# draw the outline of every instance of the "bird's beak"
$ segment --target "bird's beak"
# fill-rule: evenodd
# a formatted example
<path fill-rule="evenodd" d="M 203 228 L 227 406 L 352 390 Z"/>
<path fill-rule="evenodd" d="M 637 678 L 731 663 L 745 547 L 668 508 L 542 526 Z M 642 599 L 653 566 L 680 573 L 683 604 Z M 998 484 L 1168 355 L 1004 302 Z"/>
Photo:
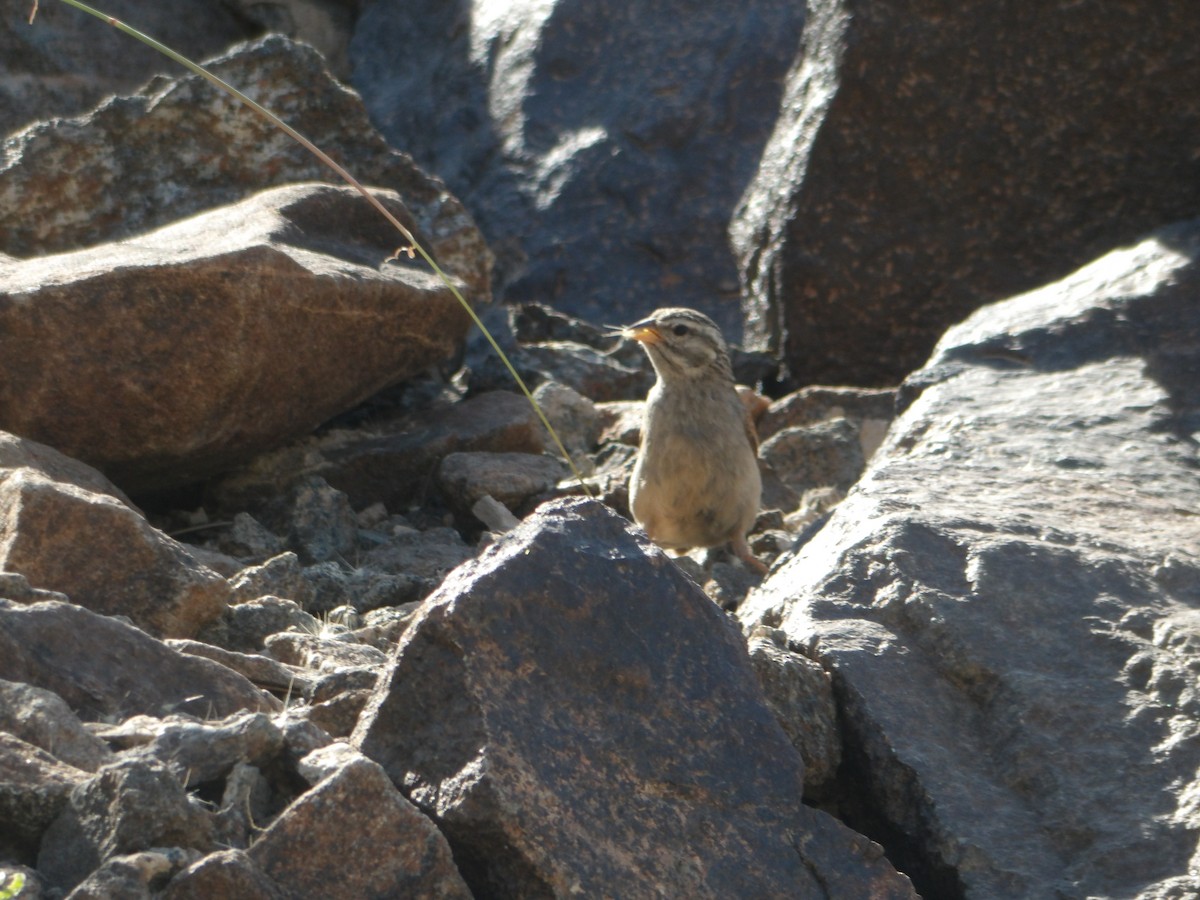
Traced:
<path fill-rule="evenodd" d="M 663 338 L 661 333 L 655 325 L 649 322 L 640 322 L 625 329 L 626 336 L 641 343 L 652 346 L 662 342 Z"/>

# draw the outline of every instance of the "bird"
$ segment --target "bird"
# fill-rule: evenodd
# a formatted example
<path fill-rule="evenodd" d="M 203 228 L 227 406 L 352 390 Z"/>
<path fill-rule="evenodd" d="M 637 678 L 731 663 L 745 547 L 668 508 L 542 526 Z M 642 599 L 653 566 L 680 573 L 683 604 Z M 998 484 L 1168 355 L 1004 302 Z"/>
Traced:
<path fill-rule="evenodd" d="M 652 541 L 665 549 L 682 552 L 694 547 L 712 547 L 729 543 L 736 556 L 757 573 L 766 573 L 767 567 L 752 554 L 745 537 L 759 513 L 762 485 L 757 459 L 758 443 L 752 420 L 736 389 L 727 346 L 718 326 L 707 316 L 689 308 L 661 308 L 642 320 L 621 329 L 621 334 L 641 344 L 658 376 L 645 401 L 640 446 L 629 483 L 630 512 Z"/>

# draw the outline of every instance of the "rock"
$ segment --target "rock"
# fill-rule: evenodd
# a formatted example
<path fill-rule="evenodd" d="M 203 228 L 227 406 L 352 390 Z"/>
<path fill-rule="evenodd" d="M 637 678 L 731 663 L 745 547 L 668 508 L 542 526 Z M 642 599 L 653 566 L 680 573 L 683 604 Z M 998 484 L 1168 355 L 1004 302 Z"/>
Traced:
<path fill-rule="evenodd" d="M 465 879 L 477 896 L 641 895 L 659 892 L 680 896 L 791 895 L 913 897 L 910 886 L 862 839 L 801 803 L 802 763 L 761 698 L 741 637 L 718 609 L 630 524 L 595 502 L 571 500 L 548 504 L 472 562 L 456 570 L 419 611 L 386 668 L 352 741 L 385 768 L 392 780 L 446 832 Z"/>
<path fill-rule="evenodd" d="M 533 393 L 535 399 L 566 449 L 573 455 L 590 453 L 600 438 L 600 418 L 595 402 L 571 388 L 553 381 L 545 381 Z M 543 448 L 550 455 L 559 455 L 558 446 L 548 432 L 544 432 Z"/>
<path fill-rule="evenodd" d="M 282 662 L 305 669 L 332 671 L 344 667 L 368 669 L 382 665 L 386 660 L 386 654 L 371 646 L 314 635 L 285 632 L 269 636 L 265 642 L 267 652 Z"/>
<path fill-rule="evenodd" d="M 845 754 L 839 804 L 848 824 L 879 837 L 925 896 L 1187 896 L 1198 889 L 1192 867 L 1200 823 L 1193 803 L 1200 753 L 1194 734 L 1200 641 L 1194 609 L 1200 601 L 1200 564 L 1195 511 L 1200 508 L 1196 435 L 1200 430 L 1200 221 L 1163 230 L 1100 259 L 1060 282 L 984 309 L 947 333 L 930 362 L 901 390 L 902 413 L 868 471 L 825 526 L 739 608 L 743 623 L 780 629 L 831 673 L 843 725 Z"/>
<path fill-rule="evenodd" d="M 212 821 L 200 804 L 186 793 L 175 774 L 164 764 L 143 759 L 112 762 L 72 791 L 67 806 L 43 836 L 37 868 L 51 885 L 68 890 L 79 884 L 103 862 L 117 856 L 160 847 L 211 849 Z"/>
<path fill-rule="evenodd" d="M 183 546 L 155 529 L 136 511 L 113 496 L 89 492 L 72 484 L 55 481 L 34 468 L 0 469 L 0 568 L 23 574 L 32 584 L 68 595 L 72 602 L 105 615 L 124 615 L 152 634 L 187 638 L 220 615 L 230 594 L 225 579 L 198 563 Z"/>
<path fill-rule="evenodd" d="M 312 587 L 305 581 L 297 554 L 287 551 L 270 558 L 258 565 L 246 567 L 229 580 L 233 594 L 232 603 L 239 604 L 257 600 L 269 595 L 278 598 L 286 598 L 302 606 L 311 599 Z"/>
<path fill-rule="evenodd" d="M 831 486 L 846 490 L 858 480 L 865 464 L 859 430 L 846 419 L 839 418 L 812 425 L 785 428 L 763 442 L 760 448 L 760 455 L 789 488 L 798 493 L 814 488 Z"/>
<path fill-rule="evenodd" d="M 273 634 L 294 628 L 313 633 L 320 631 L 319 621 L 293 601 L 272 596 L 265 596 L 229 607 L 218 621 L 197 635 L 201 641 L 227 650 L 248 653 L 261 650 L 267 637 Z"/>
<path fill-rule="evenodd" d="M 206 856 L 173 878 L 163 893 L 164 900 L 209 900 L 220 897 L 237 898 L 241 900 L 289 900 L 290 895 L 264 874 L 243 850 L 222 850 Z"/>
<path fill-rule="evenodd" d="M 199 715 L 225 716 L 244 709 L 273 711 L 280 705 L 241 676 L 213 662 L 179 654 L 137 628 L 73 605 L 57 602 L 45 602 L 24 606 L 0 599 L 0 678 L 27 683 L 56 693 L 84 720 L 140 714 L 159 715 L 170 710 L 193 711 Z"/>
<path fill-rule="evenodd" d="M 863 458 L 869 460 L 883 439 L 894 415 L 896 391 L 891 389 L 875 389 L 811 386 L 794 392 L 772 402 L 757 421 L 760 440 L 764 441 L 786 427 L 810 425 L 837 418 L 846 419 L 858 429 Z"/>
<path fill-rule="evenodd" d="M 38 844 L 44 832 L 65 807 L 72 789 L 87 780 L 88 773 L 61 761 L 49 753 L 11 734 L 0 731 L 0 819 L 5 825 L 0 831 L 0 860 L 23 860 L 31 864 L 36 860 Z"/>
<path fill-rule="evenodd" d="M 767 702 L 789 739 L 805 763 L 805 797 L 819 799 L 829 791 L 841 760 L 841 744 L 836 705 L 829 676 L 819 664 L 777 642 L 775 635 L 762 628 L 759 633 L 750 635 L 749 648 L 750 658 Z"/>
<path fill-rule="evenodd" d="M 444 459 L 438 469 L 437 482 L 448 504 L 465 516 L 484 496 L 491 496 L 509 508 L 521 510 L 534 497 L 555 487 L 569 473 L 562 460 L 546 455 L 474 452 L 451 454 Z"/>
<path fill-rule="evenodd" d="M 249 763 L 261 767 L 281 754 L 284 740 L 282 733 L 269 717 L 261 713 L 244 712 L 218 721 L 189 721 L 178 717 L 160 722 L 152 729 L 149 741 L 141 746 L 137 754 L 141 758 L 152 758 L 169 766 L 187 788 L 225 778 L 239 763 Z"/>
<path fill-rule="evenodd" d="M 505 390 L 472 396 L 460 402 L 424 409 L 393 421 L 374 422 L 370 433 L 337 431 L 266 456 L 218 483 L 212 490 L 221 506 L 240 510 L 268 500 L 292 485 L 298 470 L 322 476 L 333 488 L 345 493 L 355 509 L 381 502 L 390 510 L 401 511 L 428 497 L 431 478 L 443 458 L 453 452 L 478 451 L 541 453 L 543 428 L 526 398 Z"/>
<path fill-rule="evenodd" d="M 124 900 L 153 900 L 157 895 L 157 888 L 164 886 L 172 876 L 202 856 L 198 851 L 179 848 L 157 848 L 150 850 L 111 858 L 106 860 L 69 894 L 70 900 L 111 900 L 118 897 Z"/>
<path fill-rule="evenodd" d="M 91 493 L 111 496 L 136 509 L 132 501 L 115 485 L 94 468 L 69 457 L 49 446 L 0 431 L 0 469 L 34 469 L 41 472 L 56 482 L 73 485 Z"/>
<path fill-rule="evenodd" d="M 258 839 L 247 854 L 262 871 L 292 896 L 318 896 L 332 900 L 356 900 L 363 897 L 396 897 L 465 898 L 472 897 L 455 868 L 449 847 L 437 828 L 395 789 L 380 766 L 360 757 L 345 764 L 293 803 Z"/>
<path fill-rule="evenodd" d="M 353 554 L 357 535 L 357 521 L 347 495 L 332 488 L 318 476 L 311 476 L 302 480 L 293 490 L 291 521 L 292 525 L 289 542 L 302 561 L 310 564 L 347 557 Z"/>
<path fill-rule="evenodd" d="M 40 440 L 98 467 L 131 493 L 192 482 L 292 440 L 374 392 L 447 357 L 464 334 L 469 321 L 464 310 L 436 278 L 410 265 L 379 266 L 396 242 L 387 223 L 352 190 L 323 185 L 298 185 L 274 189 L 122 243 L 24 261 L 0 270 L 0 332 L 28 336 L 3 346 L 17 374 L 0 385 L 0 426 Z M 401 217 L 408 215 L 395 193 L 377 194 Z M 128 361 L 118 371 L 106 363 L 115 354 Z M 299 335 L 304 334 L 304 354 L 295 352 Z"/>
<path fill-rule="evenodd" d="M 248 513 L 239 511 L 234 517 L 228 530 L 219 535 L 217 544 L 220 552 L 239 558 L 266 561 L 276 558 L 286 550 L 286 545 L 283 539 L 269 530 Z"/>
<path fill-rule="evenodd" d="M 1043 6 L 1017 17 L 1000 3 L 982 9 L 946 0 L 927 0 L 918 6 L 869 0 L 818 0 L 807 5 L 807 21 L 772 136 L 730 228 L 746 296 L 747 346 L 780 351 L 795 383 L 892 385 L 921 364 L 946 328 L 983 304 L 1034 288 L 1155 227 L 1197 213 L 1200 194 L 1194 136 L 1200 126 L 1200 96 L 1191 88 L 1200 77 L 1200 8 L 1187 0 L 1170 0 L 1150 15 L 1133 6 L 1105 8 Z"/>
<path fill-rule="evenodd" d="M 545 302 L 613 325 L 631 321 L 656 306 L 688 305 L 713 315 L 732 339 L 740 329 L 736 275 L 725 231 L 739 194 L 752 175 L 777 114 L 782 78 L 791 62 L 805 17 L 803 4 L 758 0 L 735 15 L 715 6 L 661 4 L 621 16 L 600 5 L 567 3 L 451 4 L 378 0 L 365 8 L 351 45 L 355 84 L 387 137 L 444 177 L 476 214 L 495 247 L 502 248 L 500 280 L 508 298 Z M 451 109 L 454 128 L 430 128 L 430 122 L 445 122 Z"/>
<path fill-rule="evenodd" d="M 424 531 L 409 531 L 393 536 L 387 544 L 369 552 L 363 559 L 364 563 L 384 571 L 401 572 L 427 580 L 436 584 L 451 570 L 473 556 L 473 551 L 453 528 L 432 528 Z"/>
<path fill-rule="evenodd" d="M 472 505 L 471 510 L 472 515 L 484 524 L 489 531 L 498 534 L 508 531 L 517 526 L 521 521 L 508 508 L 490 495 L 485 495 Z"/>
<path fill-rule="evenodd" d="M 348 3 L 339 0 L 230 0 L 230 5 L 236 8 L 239 15 L 259 26 L 263 31 L 286 35 L 293 40 L 314 47 L 337 76 L 344 79 L 349 73 L 348 46 L 359 7 L 357 0 Z"/>
<path fill-rule="evenodd" d="M 258 687 L 284 698 L 293 691 L 304 692 L 312 686 L 307 674 L 295 667 L 288 666 L 272 658 L 255 653 L 240 653 L 197 641 L 181 640 L 168 640 L 166 645 L 183 653 L 209 659 L 242 675 Z"/>
<path fill-rule="evenodd" d="M 0 82 L 0 137 L 15 131 L 35 120 L 78 114 L 108 96 L 127 92 L 157 74 L 178 74 L 179 68 L 165 57 L 97 19 L 58 3 L 40 4 L 32 28 L 16 9 L 0 21 L 0 59 L 4 60 L 5 77 Z M 254 36 L 245 22 L 227 8 L 215 8 L 206 0 L 185 0 L 168 8 L 148 7 L 133 0 L 106 0 L 105 11 L 166 43 L 190 58 L 201 59 L 216 54 L 236 42 Z"/>
<path fill-rule="evenodd" d="M 0 251 L 19 257 L 73 250 L 141 234 L 206 210 L 227 206 L 278 185 L 334 180 L 333 173 L 296 142 L 194 74 L 170 82 L 154 81 L 140 94 L 111 100 L 81 119 L 42 123 L 5 141 L 0 174 L 0 203 L 9 213 L 0 229 Z M 409 157 L 392 149 L 371 124 L 358 96 L 331 78 L 317 53 L 275 34 L 208 63 L 209 70 L 286 119 L 291 126 L 334 157 L 366 185 L 387 187 L 404 199 L 393 211 L 425 238 L 426 248 L 447 273 L 464 281 L 474 302 L 487 302 L 492 257 L 468 213 L 439 180 L 420 170 Z M 360 198 L 347 205 L 345 215 L 321 206 L 296 224 L 312 233 L 299 238 L 301 247 L 375 268 L 399 246 L 397 233 Z M 425 309 L 410 314 L 435 345 L 450 339 Z M 325 326 L 304 329 L 306 352 Z M 418 357 L 429 351 L 413 347 Z"/>
<path fill-rule="evenodd" d="M 62 698 L 52 692 L 31 685 L 0 680 L 0 732 L 10 734 L 39 748 L 63 763 L 86 772 L 94 772 L 104 763 L 111 760 L 111 753 L 105 744 L 86 730 Z"/>

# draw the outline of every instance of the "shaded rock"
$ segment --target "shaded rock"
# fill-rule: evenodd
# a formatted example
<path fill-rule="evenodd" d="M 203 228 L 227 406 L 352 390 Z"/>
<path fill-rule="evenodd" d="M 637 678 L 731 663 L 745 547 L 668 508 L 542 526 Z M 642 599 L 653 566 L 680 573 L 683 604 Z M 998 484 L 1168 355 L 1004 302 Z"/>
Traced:
<path fill-rule="evenodd" d="M 311 476 L 304 479 L 293 489 L 289 542 L 304 563 L 318 563 L 351 555 L 356 544 L 357 522 L 347 495 L 332 488 L 321 477 Z"/>
<path fill-rule="evenodd" d="M 129 491 L 145 491 L 194 481 L 294 439 L 376 391 L 449 356 L 470 322 L 445 285 L 414 265 L 379 265 L 397 243 L 388 224 L 352 190 L 323 185 L 297 185 L 275 189 L 117 244 L 23 261 L 0 270 L 0 334 L 8 335 L 0 346 L 13 368 L 0 389 L 0 426 L 43 441 L 98 467 Z M 401 219 L 408 215 L 397 194 L 377 193 Z"/>
<path fill-rule="evenodd" d="M 340 667 L 367 668 L 382 665 L 386 660 L 386 654 L 376 648 L 362 644 L 314 635 L 287 632 L 273 635 L 267 638 L 265 643 L 267 652 L 282 662 L 305 669 L 332 671 Z"/>
<path fill-rule="evenodd" d="M 220 552 L 242 559 L 256 559 L 266 561 L 275 558 L 286 550 L 286 545 L 283 539 L 269 530 L 248 513 L 240 512 L 234 515 L 230 528 L 219 535 L 217 545 Z M 253 596 L 260 596 L 266 593 L 280 593 L 276 591 L 264 590 Z"/>
<path fill-rule="evenodd" d="M 277 185 L 330 180 L 332 173 L 299 144 L 198 77 L 191 74 L 171 82 L 153 81 L 138 95 L 113 99 L 81 119 L 42 123 L 7 140 L 0 170 L 0 205 L 9 212 L 0 231 L 0 250 L 16 256 L 63 252 L 141 234 L 196 213 L 234 203 Z M 404 202 L 391 211 L 412 228 L 444 270 L 464 282 L 473 301 L 487 299 L 492 257 L 468 213 L 439 180 L 421 171 L 407 155 L 392 150 L 370 122 L 358 96 L 332 79 L 316 51 L 277 35 L 238 48 L 208 64 L 209 70 L 287 120 L 291 126 L 337 159 L 363 183 L 396 191 Z M 311 233 L 299 241 L 310 250 L 377 267 L 399 244 L 395 230 L 359 198 L 341 214 L 325 206 L 296 224 Z M 452 336 L 434 326 L 424 330 L 434 348 Z M 326 325 L 303 328 L 306 349 Z M 431 323 L 430 311 L 412 310 L 412 321 Z M 429 351 L 415 346 L 416 359 Z M 451 331 L 466 329 L 463 318 Z"/>
<path fill-rule="evenodd" d="M 449 505 L 465 516 L 475 504 L 486 496 L 490 496 L 512 509 L 523 509 L 530 499 L 553 488 L 569 471 L 560 459 L 545 455 L 473 452 L 451 454 L 442 461 L 437 474 L 438 485 Z"/>
<path fill-rule="evenodd" d="M 272 710 L 279 704 L 241 676 L 213 662 L 180 654 L 136 628 L 70 604 L 46 602 L 24 606 L 0 599 L 0 678 L 27 683 L 55 692 L 85 720 L 142 713 L 157 715 L 173 709 L 204 715 L 226 716 L 243 709 Z"/>
<path fill-rule="evenodd" d="M 238 900 L 289 900 L 291 895 L 265 875 L 243 850 L 224 850 L 206 856 L 175 876 L 166 887 L 163 896 L 164 900 L 211 900 L 218 897 L 238 898 Z"/>
<path fill-rule="evenodd" d="M 387 544 L 372 551 L 365 555 L 364 562 L 380 570 L 406 573 L 436 583 L 448 572 L 474 555 L 472 548 L 465 543 L 457 531 L 447 527 L 419 531 L 413 530 L 394 535 Z"/>
<path fill-rule="evenodd" d="M 285 696 L 294 689 L 303 692 L 311 686 L 308 676 L 301 670 L 284 664 L 272 658 L 256 653 L 240 653 L 197 641 L 181 640 L 167 640 L 167 645 L 183 653 L 212 660 L 242 675 L 254 684 L 279 696 Z"/>
<path fill-rule="evenodd" d="M 230 579 L 230 585 L 233 595 L 231 603 L 239 604 L 257 600 L 268 595 L 293 601 L 302 606 L 311 598 L 312 588 L 304 578 L 301 565 L 296 554 L 289 551 L 273 556 L 259 565 L 246 567 Z"/>
<path fill-rule="evenodd" d="M 25 11 L 14 10 L 0 22 L 0 137 L 16 130 L 37 119 L 76 115 L 110 95 L 128 92 L 156 74 L 178 75 L 179 68 L 167 58 L 99 20 L 63 5 L 49 3 L 40 5 L 33 27 L 27 25 Z M 228 8 L 215 7 L 207 0 L 185 0 L 170 7 L 149 7 L 134 0 L 112 0 L 104 5 L 106 12 L 159 39 L 190 58 L 199 59 L 218 53 L 233 43 L 254 36 L 251 28 Z"/>
<path fill-rule="evenodd" d="M 199 851 L 180 848 L 157 848 L 150 850 L 111 858 L 106 860 L 68 895 L 70 900 L 152 900 L 174 875 L 202 856 Z"/>
<path fill-rule="evenodd" d="M 471 514 L 485 525 L 488 530 L 497 534 L 509 531 L 521 522 L 506 506 L 489 495 L 484 495 L 471 506 Z"/>
<path fill-rule="evenodd" d="M 256 459 L 254 463 L 222 480 L 212 490 L 221 506 L 241 510 L 274 497 L 292 484 L 298 473 L 317 474 L 349 497 L 352 507 L 359 508 L 382 502 L 388 510 L 404 510 L 428 498 L 432 479 L 442 458 L 456 451 L 480 451 L 540 453 L 542 446 L 542 425 L 525 397 L 506 391 L 495 391 L 446 405 L 435 406 L 392 421 L 374 422 L 369 433 L 336 431 Z"/>
<path fill-rule="evenodd" d="M 238 764 L 245 763 L 261 766 L 279 755 L 283 746 L 283 734 L 264 713 L 239 713 L 218 722 L 189 721 L 178 717 L 158 723 L 138 752 L 142 758 L 151 757 L 169 766 L 186 787 L 222 779 Z"/>
<path fill-rule="evenodd" d="M 358 689 L 342 692 L 328 699 L 304 708 L 297 713 L 334 738 L 343 738 L 351 735 L 364 708 L 372 695 L 372 689 Z"/>
<path fill-rule="evenodd" d="M 111 759 L 111 753 L 104 743 L 87 731 L 63 699 L 54 693 L 31 685 L 0 680 L 0 732 L 5 732 L 34 745 L 64 763 L 81 770 L 92 772 Z"/>
<path fill-rule="evenodd" d="M 846 419 L 839 418 L 812 425 L 784 428 L 762 443 L 759 454 L 771 467 L 773 471 L 792 490 L 800 494 L 811 488 L 831 486 L 846 490 L 857 481 L 865 464 L 859 430 Z"/>
<path fill-rule="evenodd" d="M 71 484 L 54 481 L 36 469 L 0 469 L 0 568 L 22 573 L 34 585 L 67 594 L 72 602 L 106 615 L 125 615 L 152 634 L 189 637 L 221 613 L 230 594 L 224 579 L 195 561 L 185 547 L 156 530 L 138 513 L 113 496 L 88 492 Z"/>
<path fill-rule="evenodd" d="M 577 3 L 455 4 L 377 1 L 363 11 L 351 47 L 355 83 L 385 135 L 443 176 L 475 213 L 500 253 L 506 297 L 548 303 L 607 323 L 620 324 L 652 309 L 634 307 L 637 298 L 654 295 L 657 306 L 687 305 L 713 315 L 732 339 L 740 327 L 736 273 L 724 231 L 738 197 L 752 175 L 777 114 L 782 79 L 795 53 L 805 14 L 802 4 L 759 0 L 733 14 L 705 4 L 663 4 L 639 9 L 636 16 L 615 15 L 602 5 Z M 444 122 L 451 109 L 455 128 L 429 128 L 429 122 Z"/>
<path fill-rule="evenodd" d="M 659 892 L 682 896 L 802 895 L 912 897 L 911 889 L 864 840 L 801 803 L 802 763 L 761 698 L 741 637 L 719 610 L 629 523 L 593 501 L 561 501 L 548 505 L 458 571 L 421 608 L 380 680 L 352 740 L 446 831 L 464 876 L 478 896 L 632 895 Z"/>
<path fill-rule="evenodd" d="M 38 869 L 52 885 L 66 889 L 76 886 L 105 861 L 114 857 L 158 847 L 175 847 L 211 850 L 212 821 L 202 807 L 185 792 L 175 773 L 162 763 L 142 760 L 122 760 L 110 764 L 72 791 L 66 808 L 45 833 L 38 858 Z"/>
<path fill-rule="evenodd" d="M 594 402 L 574 389 L 552 381 L 547 381 L 538 386 L 533 393 L 535 399 L 566 449 L 573 454 L 588 453 L 594 448 L 600 437 L 600 417 Z M 558 455 L 560 451 L 549 433 L 544 432 L 544 451 L 552 455 Z"/>
<path fill-rule="evenodd" d="M 136 509 L 131 500 L 115 485 L 94 468 L 61 453 L 50 446 L 0 431 L 0 469 L 35 469 L 56 482 L 73 485 L 87 492 L 111 496 Z"/>
<path fill-rule="evenodd" d="M 361 758 L 348 762 L 293 803 L 257 840 L 247 856 L 290 895 L 353 899 L 365 897 L 472 897 L 455 868 L 448 844 L 437 828 L 396 790 L 380 766 Z"/>
<path fill-rule="evenodd" d="M 1196 540 L 1200 490 L 1196 436 L 1200 426 L 1200 225 L 1191 221 L 1111 253 L 1060 282 L 982 310 L 947 334 L 930 363 L 901 391 L 905 408 L 866 474 L 817 535 L 748 599 L 738 613 L 747 626 L 766 623 L 815 655 L 832 676 L 845 734 L 841 809 L 848 823 L 881 840 L 927 897 L 1175 896 L 1192 874 L 1200 825 L 1194 800 L 1200 751 L 1195 735 L 1195 676 L 1200 667 L 1194 610 L 1200 599 L 1200 551 Z"/>
<path fill-rule="evenodd" d="M 263 31 L 286 35 L 293 40 L 314 47 L 336 75 L 344 79 L 349 73 L 348 46 L 359 7 L 357 0 L 346 2 L 342 0 L 250 0 L 226 0 L 245 19 L 259 26 Z"/>
<path fill-rule="evenodd" d="M 65 807 L 72 789 L 88 779 L 88 773 L 61 761 L 42 749 L 11 734 L 0 731 L 0 822 L 4 822 L 0 834 L 0 860 L 22 860 L 31 864 L 35 863 L 40 837 Z"/>
<path fill-rule="evenodd" d="M 863 458 L 869 460 L 882 441 L 894 414 L 896 391 L 889 389 L 875 389 L 811 386 L 792 393 L 771 403 L 758 420 L 757 424 L 760 440 L 765 440 L 784 428 L 789 427 L 816 424 L 822 421 L 841 418 L 853 423 L 858 429 Z"/>
<path fill-rule="evenodd" d="M 266 596 L 228 607 L 219 619 L 197 636 L 204 642 L 231 651 L 250 653 L 262 649 L 266 638 L 273 634 L 293 628 L 313 633 L 319 632 L 320 624 L 316 618 L 304 610 L 294 601 L 271 596 Z"/>
<path fill-rule="evenodd" d="M 1195 135 L 1200 127 L 1200 96 L 1192 89 L 1200 75 L 1200 8 L 1186 0 L 1163 3 L 1150 15 L 1140 6 L 1042 6 L 1018 16 L 1002 3 L 979 8 L 945 0 L 924 0 L 916 5 L 872 0 L 818 0 L 807 5 L 808 18 L 773 133 L 730 229 L 747 296 L 748 346 L 779 350 L 795 383 L 892 385 L 922 363 L 946 327 L 987 303 L 1062 277 L 1081 263 L 1166 222 L 1194 215 L 1200 204 L 1200 160 L 1195 153 Z"/>
<path fill-rule="evenodd" d="M 762 629 L 749 638 L 749 654 L 765 698 L 787 736 L 805 762 L 805 797 L 818 799 L 828 792 L 841 760 L 841 745 L 836 706 L 829 676 L 818 663 L 779 644 L 776 635 Z"/>

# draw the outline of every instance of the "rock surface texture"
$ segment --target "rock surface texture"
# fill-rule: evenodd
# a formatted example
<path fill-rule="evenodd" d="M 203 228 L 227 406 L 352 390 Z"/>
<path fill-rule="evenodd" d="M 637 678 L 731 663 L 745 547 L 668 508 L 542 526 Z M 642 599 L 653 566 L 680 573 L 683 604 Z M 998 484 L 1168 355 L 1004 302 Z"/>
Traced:
<path fill-rule="evenodd" d="M 1126 3 L 1048 4 L 1015 9 L 1004 3 L 963 4 L 947 0 L 817 0 L 809 4 L 803 43 L 790 74 L 778 122 L 731 230 L 747 295 L 747 344 L 780 350 L 796 383 L 892 385 L 922 363 L 944 330 L 981 305 L 1054 281 L 1103 252 L 1200 210 L 1200 160 L 1195 151 L 1200 122 L 1200 8 L 1190 0 L 1169 0 L 1149 8 Z"/>
<path fill-rule="evenodd" d="M 801 803 L 803 763 L 762 700 L 742 639 L 721 612 L 659 552 L 646 559 L 647 540 L 621 518 L 592 501 L 567 501 L 544 508 L 475 562 L 459 569 L 425 605 L 406 632 L 352 738 L 446 831 L 464 876 L 476 895 L 508 897 L 593 895 L 911 897 L 911 888 L 864 839 Z"/>
<path fill-rule="evenodd" d="M 498 254 L 502 296 L 544 303 L 603 322 L 632 321 L 657 306 L 691 306 L 712 315 L 732 339 L 740 333 L 737 274 L 724 230 L 739 196 L 751 177 L 777 113 L 782 78 L 797 48 L 805 6 L 785 0 L 752 0 L 733 9 L 702 2 L 672 2 L 626 9 L 585 2 L 444 3 L 379 0 L 366 6 L 350 49 L 355 83 L 384 135 L 443 177 L 471 208 Z"/>
<path fill-rule="evenodd" d="M 907 406 L 865 476 L 821 532 L 740 608 L 743 622 L 777 627 L 831 670 L 844 724 L 848 821 L 880 840 L 928 897 L 1184 897 L 1200 892 L 1194 865 L 1200 822 L 1193 801 L 1200 762 L 1200 708 L 1197 704 L 1200 584 L 1200 221 L 1157 232 L 1134 246 L 1111 253 L 1060 282 L 982 310 L 946 335 L 930 363 L 910 379 L 901 395 Z"/>
<path fill-rule="evenodd" d="M 381 264 L 398 242 L 390 227 L 353 190 L 321 185 L 295 185 L 276 189 L 127 241 L 59 255 L 31 259 L 0 268 L 0 350 L 8 366 L 0 388 L 0 427 L 38 440 L 99 467 L 127 489 L 144 491 L 198 480 L 303 434 L 373 393 L 450 356 L 470 323 L 464 310 L 437 277 L 412 265 Z M 407 214 L 394 193 L 378 195 L 402 218 Z"/>

